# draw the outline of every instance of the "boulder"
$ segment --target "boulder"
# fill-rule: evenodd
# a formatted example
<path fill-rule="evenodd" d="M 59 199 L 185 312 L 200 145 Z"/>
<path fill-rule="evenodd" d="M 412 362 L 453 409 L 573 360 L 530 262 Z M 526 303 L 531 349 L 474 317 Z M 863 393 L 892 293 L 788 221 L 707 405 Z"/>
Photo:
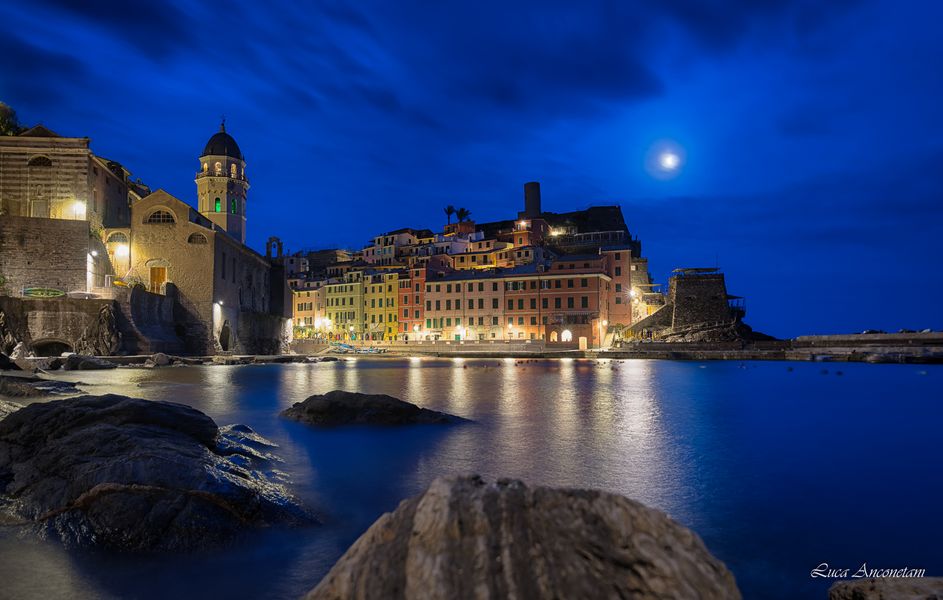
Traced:
<path fill-rule="evenodd" d="M 0 353 L 0 370 L 21 370 L 21 367 L 19 366 L 5 354 Z"/>
<path fill-rule="evenodd" d="M 0 400 L 0 420 L 4 419 L 7 416 L 12 413 L 21 408 L 21 405 L 3 400 Z"/>
<path fill-rule="evenodd" d="M 246 428 L 222 430 L 205 414 L 184 405 L 108 395 L 81 397 L 28 405 L 0 421 L 0 511 L 24 524 L 27 530 L 72 546 L 92 546 L 131 551 L 179 551 L 217 546 L 252 528 L 312 521 L 274 474 L 260 470 L 270 462 L 272 445 Z"/>
<path fill-rule="evenodd" d="M 28 357 L 29 355 L 26 345 L 22 342 L 18 342 L 10 353 L 10 359 L 15 360 L 22 359 Z"/>
<path fill-rule="evenodd" d="M 106 360 L 91 356 L 75 354 L 71 354 L 63 360 L 62 370 L 98 370 L 116 368 L 116 364 Z"/>
<path fill-rule="evenodd" d="M 153 362 L 154 366 L 162 367 L 170 364 L 171 360 L 169 356 L 163 353 L 159 352 L 152 355 L 149 360 Z"/>
<path fill-rule="evenodd" d="M 314 395 L 296 404 L 280 413 L 285 417 L 308 424 L 323 427 L 331 427 L 343 425 L 396 425 L 419 424 L 441 424 L 465 422 L 463 418 L 423 408 L 387 395 L 374 395 L 336 390 L 323 395 Z"/>
<path fill-rule="evenodd" d="M 501 480 L 491 485 L 474 476 L 435 480 L 424 494 L 402 502 L 394 512 L 383 515 L 351 546 L 319 584 L 305 597 L 309 600 L 336 598 L 434 599 L 509 598 L 564 598 L 571 599 L 630 598 L 638 600 L 688 598 L 729 600 L 741 598 L 732 574 L 708 551 L 698 536 L 660 512 L 621 496 L 598 491 L 528 487 L 518 481 Z"/>
<path fill-rule="evenodd" d="M 878 578 L 847 580 L 834 583 L 829 590 L 829 600 L 935 600 L 943 598 L 943 578 L 938 577 L 918 578 Z"/>

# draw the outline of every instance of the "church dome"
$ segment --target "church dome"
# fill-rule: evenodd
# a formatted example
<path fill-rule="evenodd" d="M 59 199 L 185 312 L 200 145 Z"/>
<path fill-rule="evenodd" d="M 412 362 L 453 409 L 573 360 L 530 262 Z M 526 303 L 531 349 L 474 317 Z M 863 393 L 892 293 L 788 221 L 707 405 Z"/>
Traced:
<path fill-rule="evenodd" d="M 241 151 L 233 137 L 225 132 L 225 124 L 222 123 L 219 131 L 212 136 L 208 141 L 201 156 L 226 156 L 240 160 L 244 160 Z"/>

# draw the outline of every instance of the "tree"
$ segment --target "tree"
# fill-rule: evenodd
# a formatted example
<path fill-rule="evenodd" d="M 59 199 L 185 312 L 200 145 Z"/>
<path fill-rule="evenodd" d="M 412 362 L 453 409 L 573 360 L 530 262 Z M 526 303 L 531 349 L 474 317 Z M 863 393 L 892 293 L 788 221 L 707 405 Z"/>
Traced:
<path fill-rule="evenodd" d="M 462 222 L 468 220 L 471 214 L 471 211 L 465 208 L 458 208 L 455 212 L 457 218 L 459 222 Z"/>
<path fill-rule="evenodd" d="M 450 205 L 449 205 L 444 208 L 444 211 L 447 216 L 448 220 L 448 224 L 450 224 L 452 215 L 456 214 L 456 210 L 454 206 Z"/>
<path fill-rule="evenodd" d="M 14 109 L 0 100 L 0 135 L 5 135 L 9 136 L 16 135 L 25 130 L 18 120 Z"/>

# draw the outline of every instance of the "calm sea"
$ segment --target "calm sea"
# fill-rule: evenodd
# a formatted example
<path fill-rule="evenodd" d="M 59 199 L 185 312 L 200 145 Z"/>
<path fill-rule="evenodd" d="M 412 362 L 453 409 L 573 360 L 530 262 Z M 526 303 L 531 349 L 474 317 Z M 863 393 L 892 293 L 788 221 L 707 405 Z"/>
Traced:
<path fill-rule="evenodd" d="M 219 424 L 244 423 L 277 443 L 295 493 L 320 514 L 325 525 L 298 530 L 260 532 L 236 547 L 211 554 L 163 557 L 133 557 L 63 550 L 57 544 L 17 539 L 11 531 L 0 529 L 0 598 L 296 598 L 314 586 L 356 537 L 380 515 L 442 475 L 477 473 L 489 479 L 512 476 L 530 484 L 598 488 L 626 495 L 660 509 L 697 532 L 734 573 L 745 598 L 825 598 L 829 582 L 809 577 L 811 570 L 824 561 L 834 568 L 925 568 L 928 575 L 943 575 L 943 473 L 941 368 L 916 365 L 550 360 L 518 364 L 516 360 L 424 359 L 361 359 L 334 363 L 180 368 L 71 373 L 87 393 L 114 393 L 186 403 L 211 415 Z M 279 418 L 276 413 L 307 396 L 336 389 L 389 394 L 420 405 L 476 420 L 468 426 L 317 430 Z"/>

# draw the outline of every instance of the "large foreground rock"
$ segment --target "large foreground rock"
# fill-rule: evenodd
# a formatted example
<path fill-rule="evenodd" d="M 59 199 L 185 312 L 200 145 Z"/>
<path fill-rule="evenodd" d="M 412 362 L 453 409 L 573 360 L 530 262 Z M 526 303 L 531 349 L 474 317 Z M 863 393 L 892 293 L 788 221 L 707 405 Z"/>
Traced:
<path fill-rule="evenodd" d="M 273 458 L 268 451 L 274 446 L 244 426 L 219 429 L 211 419 L 199 411 L 183 405 L 110 395 L 82 397 L 28 405 L 0 420 L 0 510 L 43 536 L 58 538 L 68 545 L 97 546 L 126 550 L 183 550 L 213 546 L 229 540 L 248 528 L 306 521 L 306 516 L 279 481 L 259 470 Z"/>
<path fill-rule="evenodd" d="M 943 578 L 936 577 L 926 578 L 900 578 L 860 579 L 836 582 L 829 590 L 829 600 L 943 600 Z"/>
<path fill-rule="evenodd" d="M 709 553 L 698 536 L 658 511 L 617 495 L 597 491 L 529 488 L 517 480 L 487 484 L 477 477 L 436 479 L 424 494 L 403 502 L 394 512 L 383 515 L 357 540 L 307 598 L 313 600 L 344 598 L 470 599 L 474 598 L 565 599 L 627 598 L 638 599 L 737 599 L 741 597 L 731 573 Z"/>
<path fill-rule="evenodd" d="M 323 395 L 314 395 L 301 402 L 295 404 L 281 413 L 285 417 L 312 425 L 327 427 L 346 425 L 395 425 L 418 424 L 440 424 L 466 422 L 463 418 L 419 407 L 387 395 L 373 395 L 335 390 Z"/>

